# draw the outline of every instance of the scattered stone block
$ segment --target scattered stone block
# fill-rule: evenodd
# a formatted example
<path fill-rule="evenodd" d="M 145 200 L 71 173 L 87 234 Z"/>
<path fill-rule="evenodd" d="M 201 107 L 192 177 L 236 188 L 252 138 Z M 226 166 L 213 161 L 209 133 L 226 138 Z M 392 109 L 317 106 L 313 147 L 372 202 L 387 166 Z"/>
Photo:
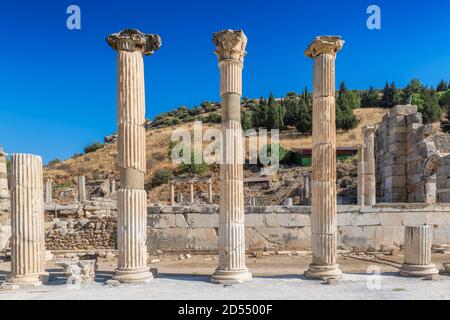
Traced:
<path fill-rule="evenodd" d="M 120 281 L 111 279 L 110 279 L 106 281 L 106 284 L 113 287 L 121 286 L 122 285 Z"/>
<path fill-rule="evenodd" d="M 78 260 L 74 261 L 60 261 L 55 264 L 64 268 L 64 273 L 68 276 L 67 283 L 72 284 L 87 284 L 93 282 L 95 279 L 95 274 L 97 267 L 96 260 Z"/>

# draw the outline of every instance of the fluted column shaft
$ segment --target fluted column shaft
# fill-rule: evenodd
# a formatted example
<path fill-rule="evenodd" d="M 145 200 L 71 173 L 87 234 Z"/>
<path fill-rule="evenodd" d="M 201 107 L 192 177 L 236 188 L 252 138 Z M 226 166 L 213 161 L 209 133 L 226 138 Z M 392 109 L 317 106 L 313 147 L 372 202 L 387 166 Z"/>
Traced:
<path fill-rule="evenodd" d="M 143 54 L 150 54 L 160 46 L 160 37 L 155 35 L 146 35 L 136 30 L 126 30 L 109 36 L 107 40 L 109 45 L 117 51 L 117 111 L 118 133 L 118 165 L 120 172 L 120 188 L 117 194 L 118 206 L 118 221 L 117 225 L 118 239 L 118 267 L 113 278 L 122 282 L 137 282 L 150 280 L 152 276 L 147 265 L 146 229 L 147 221 L 147 195 L 144 189 L 144 182 L 146 167 L 146 138 L 144 125 L 145 121 L 145 99 Z"/>
<path fill-rule="evenodd" d="M 242 63 L 232 60 L 220 61 L 221 79 L 222 117 L 222 133 L 225 140 L 223 148 L 223 158 L 225 163 L 220 165 L 221 192 L 220 199 L 219 228 L 219 269 L 223 270 L 238 271 L 247 270 L 245 263 L 245 241 L 244 212 L 243 167 L 241 155 L 242 147 L 242 136 L 240 120 L 240 100 L 242 69 Z"/>
<path fill-rule="evenodd" d="M 310 46 L 306 52 L 307 56 L 314 58 L 314 77 L 312 136 L 313 141 L 312 154 L 312 180 L 311 189 L 312 193 L 311 206 L 311 222 L 313 261 L 305 275 L 312 278 L 319 278 L 340 277 L 341 273 L 336 262 L 337 213 L 336 206 L 336 139 L 335 116 L 335 54 L 342 47 L 343 43 L 339 38 L 318 37 Z"/>
<path fill-rule="evenodd" d="M 247 39 L 242 31 L 235 31 L 227 30 L 214 34 L 213 40 L 216 45 L 216 53 L 219 58 L 220 80 L 220 93 L 222 101 L 222 123 L 221 127 L 224 141 L 223 150 L 223 162 L 220 166 L 220 180 L 219 240 L 218 246 L 219 256 L 219 265 L 211 280 L 219 283 L 228 282 L 243 282 L 251 279 L 251 275 L 248 271 L 245 262 L 245 237 L 244 214 L 243 165 L 243 138 L 240 120 L 240 99 L 242 92 L 242 78 L 243 60 Z"/>
<path fill-rule="evenodd" d="M 11 258 L 11 271 L 7 276 L 6 285 L 10 284 L 19 286 L 24 285 L 30 285 L 34 286 L 42 284 L 41 278 L 45 271 L 44 214 L 43 189 L 42 159 L 38 156 L 27 154 L 13 154 L 11 158 L 12 163 L 11 178 L 11 207 L 12 229 Z"/>
<path fill-rule="evenodd" d="M 400 270 L 400 274 L 407 276 L 424 276 L 439 273 L 435 266 L 431 261 L 431 250 L 433 238 L 433 227 L 429 225 L 423 225 L 421 226 L 407 226 L 405 229 L 405 253 L 404 262 Z"/>

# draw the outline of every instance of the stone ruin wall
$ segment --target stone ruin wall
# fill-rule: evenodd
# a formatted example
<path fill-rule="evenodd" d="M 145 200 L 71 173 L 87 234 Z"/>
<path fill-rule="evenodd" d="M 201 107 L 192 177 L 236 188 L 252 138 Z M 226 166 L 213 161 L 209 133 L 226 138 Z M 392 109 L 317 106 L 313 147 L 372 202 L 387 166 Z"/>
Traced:
<path fill-rule="evenodd" d="M 450 205 L 408 204 L 379 204 L 372 207 L 364 207 L 353 205 L 338 206 L 337 232 L 337 242 L 339 247 L 367 250 L 382 250 L 399 248 L 404 243 L 404 230 L 406 225 L 418 225 L 429 224 L 434 227 L 434 244 L 443 244 L 450 243 Z M 218 222 L 218 206 L 162 207 L 148 207 L 148 249 L 152 251 L 156 250 L 171 251 L 208 251 L 215 252 L 217 245 Z M 309 249 L 311 245 L 311 207 L 295 206 L 291 207 L 281 206 L 266 206 L 262 207 L 246 207 L 245 222 L 246 250 L 296 250 Z"/>
<path fill-rule="evenodd" d="M 103 199 L 98 199 L 85 202 L 82 204 L 77 204 L 66 206 L 57 206 L 53 209 L 51 205 L 46 205 L 45 218 L 45 241 L 46 249 L 51 250 L 91 250 L 96 249 L 100 250 L 117 248 L 117 206 L 116 201 Z"/>
<path fill-rule="evenodd" d="M 377 194 L 377 202 L 396 203 L 414 203 L 418 202 L 439 203 L 450 202 L 450 195 L 447 187 L 447 176 L 445 154 L 450 148 L 450 140 L 447 135 L 433 135 L 433 129 L 431 125 L 424 125 L 421 114 L 417 112 L 417 106 L 409 105 L 405 106 L 395 106 L 384 116 L 375 133 L 375 146 Z M 439 171 L 440 162 L 444 166 Z"/>
<path fill-rule="evenodd" d="M 443 244 L 450 243 L 450 204 L 420 204 L 378 204 L 372 207 L 351 205 L 338 206 L 338 243 L 339 247 L 367 250 L 381 250 L 397 248 L 403 244 L 405 225 L 416 225 L 429 224 L 434 226 L 434 244 Z M 57 206 L 58 213 L 55 219 L 55 206 L 46 206 L 45 221 L 45 239 L 46 249 L 54 251 L 79 250 L 96 251 L 117 249 L 117 233 L 116 228 L 117 210 L 116 201 L 97 199 L 81 204 L 75 204 L 64 206 Z M 217 205 L 192 205 L 190 206 L 149 206 L 147 210 L 147 247 L 150 252 L 161 250 L 168 252 L 216 253 L 217 249 L 219 213 Z M 245 208 L 246 250 L 309 250 L 311 245 L 310 206 L 256 206 Z"/>

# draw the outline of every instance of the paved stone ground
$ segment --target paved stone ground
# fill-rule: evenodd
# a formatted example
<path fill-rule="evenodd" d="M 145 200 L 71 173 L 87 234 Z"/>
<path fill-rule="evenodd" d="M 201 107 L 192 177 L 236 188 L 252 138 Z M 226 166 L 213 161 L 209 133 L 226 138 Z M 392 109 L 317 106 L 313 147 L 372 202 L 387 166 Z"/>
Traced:
<path fill-rule="evenodd" d="M 147 285 L 122 285 L 118 287 L 111 287 L 103 283 L 111 276 L 116 261 L 100 262 L 96 282 L 90 285 L 79 287 L 65 284 L 65 278 L 56 277 L 46 285 L 38 288 L 13 291 L 0 291 L 0 300 L 13 299 L 158 299 L 166 300 L 175 299 L 187 300 L 194 299 L 265 299 L 269 300 L 286 299 L 450 299 L 450 276 L 439 276 L 435 282 L 420 279 L 400 277 L 395 267 L 340 257 L 338 261 L 345 273 L 342 281 L 335 285 L 327 285 L 319 281 L 306 280 L 302 273 L 312 257 L 285 256 L 264 257 L 260 259 L 248 258 L 248 265 L 255 276 L 252 282 L 228 286 L 210 284 L 208 275 L 212 273 L 217 262 L 213 257 L 195 256 L 190 259 L 178 260 L 176 256 L 169 257 L 163 256 L 161 260 L 153 265 L 161 273 Z M 381 275 L 377 278 L 373 275 L 367 274 L 367 268 L 374 265 L 380 267 Z M 450 256 L 442 255 L 434 255 L 433 259 L 437 266 L 441 266 L 443 261 L 448 261 Z M 0 268 L 0 281 L 4 280 L 4 274 L 10 263 L 1 263 Z M 390 261 L 401 261 L 401 256 L 390 257 Z M 50 272 L 58 271 L 51 264 L 47 266 Z"/>

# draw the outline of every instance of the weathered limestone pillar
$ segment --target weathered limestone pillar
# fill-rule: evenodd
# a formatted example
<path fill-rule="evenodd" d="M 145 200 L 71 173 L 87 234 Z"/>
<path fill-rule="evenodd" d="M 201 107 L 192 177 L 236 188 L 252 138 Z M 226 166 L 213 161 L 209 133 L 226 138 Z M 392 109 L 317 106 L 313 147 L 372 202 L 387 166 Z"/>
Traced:
<path fill-rule="evenodd" d="M 9 197 L 8 179 L 7 170 L 7 162 L 6 164 L 7 156 L 8 154 L 3 152 L 3 150 L 1 146 L 0 147 L 0 198 L 5 198 Z"/>
<path fill-rule="evenodd" d="M 47 179 L 45 185 L 45 203 L 52 203 L 52 182 L 54 182 L 50 179 Z"/>
<path fill-rule="evenodd" d="M 303 200 L 305 205 L 309 205 L 311 197 L 310 198 L 311 193 L 310 186 L 310 175 L 308 174 L 303 176 Z"/>
<path fill-rule="evenodd" d="M 81 202 L 85 202 L 86 200 L 86 195 L 85 180 L 85 176 L 78 176 L 78 201 Z"/>
<path fill-rule="evenodd" d="M 375 165 L 374 137 L 376 126 L 372 125 L 367 125 L 363 127 L 364 141 L 364 180 L 365 178 L 364 187 L 364 204 L 367 206 L 372 206 L 376 204 L 376 182 Z"/>
<path fill-rule="evenodd" d="M 433 238 L 433 227 L 429 225 L 424 225 L 420 226 L 406 226 L 405 231 L 405 253 L 404 262 L 399 271 L 402 276 L 411 276 L 424 277 L 429 275 L 438 274 L 438 271 L 435 265 L 431 263 L 431 249 Z"/>
<path fill-rule="evenodd" d="M 12 164 L 11 177 L 11 207 L 12 229 L 11 258 L 11 272 L 7 274 L 6 281 L 2 286 L 3 289 L 14 289 L 31 286 L 41 286 L 45 273 L 44 217 L 43 187 L 42 159 L 38 156 L 27 154 L 12 154 L 11 160 Z"/>
<path fill-rule="evenodd" d="M 190 203 L 193 204 L 194 204 L 194 186 L 193 182 L 190 182 Z"/>
<path fill-rule="evenodd" d="M 117 223 L 118 239 L 118 266 L 112 279 L 122 282 L 146 282 L 152 278 L 147 263 L 146 232 L 147 218 L 147 195 L 144 189 L 144 177 L 146 169 L 146 138 L 144 125 L 145 121 L 145 100 L 143 55 L 150 55 L 162 45 L 159 35 L 145 34 L 133 29 L 127 29 L 108 36 L 107 41 L 110 46 L 117 51 L 117 66 L 118 70 L 117 85 L 118 133 L 118 166 L 120 170 L 120 188 L 117 193 L 118 203 L 118 219 Z"/>
<path fill-rule="evenodd" d="M 365 177 L 364 169 L 365 165 L 364 160 L 364 153 L 365 149 L 364 145 L 358 145 L 358 153 L 357 174 L 357 204 L 361 206 L 365 205 L 364 197 Z"/>
<path fill-rule="evenodd" d="M 114 178 L 113 178 L 111 179 L 110 180 L 110 193 L 113 194 L 116 192 L 116 182 Z"/>
<path fill-rule="evenodd" d="M 178 194 L 177 202 L 180 204 L 183 204 L 184 202 L 184 200 L 182 192 L 180 191 Z"/>
<path fill-rule="evenodd" d="M 318 279 L 340 278 L 342 274 L 336 261 L 337 216 L 336 201 L 336 140 L 335 117 L 335 60 L 336 54 L 342 47 L 344 42 L 340 37 L 320 36 L 313 41 L 305 52 L 306 56 L 314 58 L 314 69 L 313 118 L 313 130 L 312 137 L 313 141 L 312 156 L 312 177 L 311 222 L 313 261 L 309 268 L 305 273 L 306 277 Z"/>
<path fill-rule="evenodd" d="M 211 205 L 213 202 L 213 194 L 212 181 L 208 181 L 208 201 Z"/>
<path fill-rule="evenodd" d="M 219 240 L 218 244 L 219 254 L 219 265 L 211 279 L 215 283 L 233 283 L 251 280 L 252 276 L 245 265 L 245 242 L 244 209 L 243 168 L 243 140 L 240 119 L 240 100 L 242 92 L 242 77 L 243 61 L 247 39 L 243 31 L 226 30 L 215 33 L 213 37 L 219 62 L 220 74 L 220 93 L 222 100 L 222 131 L 224 139 L 223 152 L 224 163 L 220 165 L 220 200 L 219 223 Z"/>
<path fill-rule="evenodd" d="M 175 185 L 174 183 L 170 183 L 170 200 L 171 206 L 174 206 L 175 204 Z"/>

